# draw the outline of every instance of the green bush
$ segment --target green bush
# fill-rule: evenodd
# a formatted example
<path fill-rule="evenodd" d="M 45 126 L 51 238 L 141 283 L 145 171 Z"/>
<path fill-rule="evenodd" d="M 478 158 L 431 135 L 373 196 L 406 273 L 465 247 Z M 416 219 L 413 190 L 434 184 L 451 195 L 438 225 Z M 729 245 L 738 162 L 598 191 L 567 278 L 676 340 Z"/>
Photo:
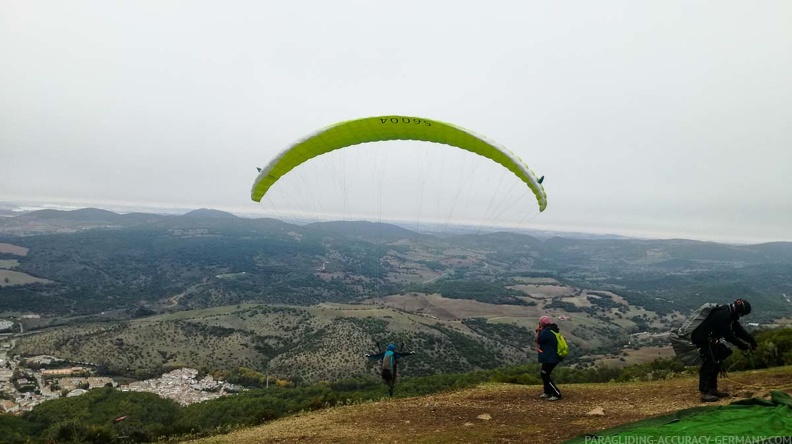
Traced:
<path fill-rule="evenodd" d="M 758 349 L 755 351 L 744 353 L 737 350 L 726 360 L 724 364 L 726 368 L 732 371 L 767 368 L 777 366 L 792 365 L 792 328 L 783 328 L 785 329 L 765 330 L 757 332 L 753 335 L 758 344 Z"/>

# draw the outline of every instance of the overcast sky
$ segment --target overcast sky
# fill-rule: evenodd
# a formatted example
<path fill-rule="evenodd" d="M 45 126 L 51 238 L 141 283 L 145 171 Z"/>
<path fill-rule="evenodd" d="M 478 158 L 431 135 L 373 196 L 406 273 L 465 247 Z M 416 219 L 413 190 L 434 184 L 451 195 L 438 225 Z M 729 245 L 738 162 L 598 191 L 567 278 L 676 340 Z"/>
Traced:
<path fill-rule="evenodd" d="M 249 199 L 256 170 L 294 141 L 319 128 L 343 120 L 376 115 L 405 114 L 455 123 L 484 135 L 518 154 L 539 176 L 546 175 L 547 210 L 526 220 L 529 226 L 545 229 L 603 232 L 648 237 L 673 237 L 736 242 L 792 240 L 792 1 L 575 1 L 563 2 L 435 0 L 409 1 L 137 1 L 133 2 L 0 0 L 0 201 L 66 205 L 208 208 L 267 215 L 270 211 Z M 437 202 L 458 199 L 453 191 L 432 193 Z M 416 163 L 399 159 L 385 162 L 406 170 Z M 398 208 L 397 196 L 377 205 Z M 421 175 L 442 174 L 421 165 Z M 322 198 L 323 209 L 335 204 Z"/>

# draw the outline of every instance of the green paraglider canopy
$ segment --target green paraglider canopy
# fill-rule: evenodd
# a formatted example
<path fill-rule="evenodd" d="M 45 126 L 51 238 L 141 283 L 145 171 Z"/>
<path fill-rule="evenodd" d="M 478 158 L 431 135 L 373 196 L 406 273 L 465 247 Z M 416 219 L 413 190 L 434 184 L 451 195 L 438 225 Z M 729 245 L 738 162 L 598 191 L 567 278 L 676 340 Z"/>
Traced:
<path fill-rule="evenodd" d="M 670 414 L 648 419 L 577 437 L 565 442 L 567 444 L 633 442 L 650 442 L 654 443 L 667 442 L 692 443 L 696 442 L 747 443 L 754 444 L 780 442 L 792 442 L 792 398 L 789 394 L 779 391 L 772 391 L 770 400 L 750 398 L 734 402 L 724 406 L 691 408 Z"/>
<path fill-rule="evenodd" d="M 546 194 L 540 180 L 520 158 L 500 145 L 470 131 L 455 125 L 434 120 L 416 117 L 390 115 L 358 119 L 338 123 L 322 129 L 306 137 L 287 148 L 264 167 L 260 169 L 251 191 L 251 198 L 258 203 L 273 184 L 290 171 L 301 164 L 313 158 L 332 151 L 354 145 L 372 142 L 395 140 L 411 140 L 431 142 L 448 145 L 469 151 L 494 161 L 511 171 L 528 186 L 536 197 L 540 212 L 544 210 L 547 204 Z"/>

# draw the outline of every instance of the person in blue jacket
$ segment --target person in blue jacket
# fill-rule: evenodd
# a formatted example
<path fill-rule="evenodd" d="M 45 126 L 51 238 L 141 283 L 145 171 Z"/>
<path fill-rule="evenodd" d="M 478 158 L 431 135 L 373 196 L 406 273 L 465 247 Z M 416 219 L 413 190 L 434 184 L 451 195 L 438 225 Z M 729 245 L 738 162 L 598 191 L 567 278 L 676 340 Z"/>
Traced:
<path fill-rule="evenodd" d="M 543 382 L 543 393 L 540 397 L 553 401 L 560 400 L 562 396 L 558 388 L 551 378 L 551 374 L 554 368 L 560 363 L 562 359 L 558 354 L 558 341 L 553 331 L 559 332 L 558 324 L 552 323 L 550 316 L 542 316 L 539 321 L 539 325 L 536 330 L 536 343 L 538 354 L 538 362 L 541 363 L 541 370 L 540 375 Z"/>
<path fill-rule="evenodd" d="M 368 354 L 364 355 L 370 360 L 381 360 L 381 376 L 386 385 L 389 387 L 389 395 L 393 396 L 393 390 L 397 377 L 398 360 L 403 357 L 414 354 L 416 352 L 396 352 L 396 346 L 392 343 L 390 343 L 384 352 L 373 354 Z"/>

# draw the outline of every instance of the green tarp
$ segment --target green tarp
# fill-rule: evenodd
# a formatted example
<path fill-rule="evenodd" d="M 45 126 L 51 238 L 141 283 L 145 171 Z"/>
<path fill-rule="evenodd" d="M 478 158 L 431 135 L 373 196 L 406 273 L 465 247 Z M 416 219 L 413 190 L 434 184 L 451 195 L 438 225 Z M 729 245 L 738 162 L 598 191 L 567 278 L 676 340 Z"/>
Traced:
<path fill-rule="evenodd" d="M 570 444 L 643 444 L 754 444 L 765 443 L 792 444 L 792 398 L 789 394 L 779 391 L 772 391 L 770 400 L 751 398 L 739 401 L 723 406 L 693 408 L 577 437 L 565 443 Z"/>

